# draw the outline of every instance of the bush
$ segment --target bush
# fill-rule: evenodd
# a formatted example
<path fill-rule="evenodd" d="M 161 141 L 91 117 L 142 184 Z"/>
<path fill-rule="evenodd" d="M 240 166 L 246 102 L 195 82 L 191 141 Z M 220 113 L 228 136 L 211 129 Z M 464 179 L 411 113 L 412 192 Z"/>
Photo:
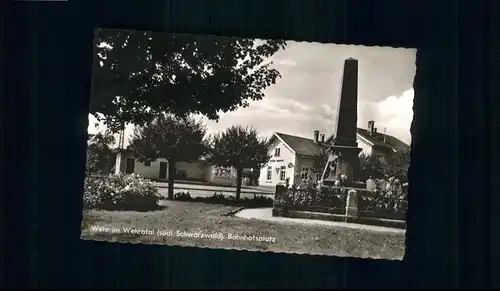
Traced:
<path fill-rule="evenodd" d="M 359 198 L 358 205 L 359 209 L 364 210 L 376 211 L 395 212 L 407 212 L 408 202 L 405 195 L 398 194 L 391 191 L 386 191 L 378 190 L 373 192 L 362 193 Z"/>
<path fill-rule="evenodd" d="M 287 189 L 285 190 L 283 199 L 286 204 L 305 205 L 312 205 L 329 207 L 338 208 L 345 208 L 348 189 L 344 188 L 334 187 L 322 187 L 318 190 L 314 185 L 305 185 L 305 186 L 298 188 Z"/>
<path fill-rule="evenodd" d="M 87 176 L 85 180 L 85 187 L 83 200 L 85 209 L 116 210 L 150 211 L 158 208 L 158 203 L 160 196 L 157 187 L 151 182 L 137 175 L 121 175 L 93 176 Z"/>
<path fill-rule="evenodd" d="M 229 206 L 242 206 L 248 208 L 271 207 L 273 203 L 273 199 L 267 197 L 261 196 L 257 196 L 253 198 L 246 198 L 248 197 L 241 198 L 237 201 L 234 196 L 225 196 L 222 194 L 215 193 L 211 196 L 205 197 L 191 197 L 189 192 L 182 192 L 174 194 L 174 200 L 181 201 L 189 201 L 206 203 L 226 205 Z"/>

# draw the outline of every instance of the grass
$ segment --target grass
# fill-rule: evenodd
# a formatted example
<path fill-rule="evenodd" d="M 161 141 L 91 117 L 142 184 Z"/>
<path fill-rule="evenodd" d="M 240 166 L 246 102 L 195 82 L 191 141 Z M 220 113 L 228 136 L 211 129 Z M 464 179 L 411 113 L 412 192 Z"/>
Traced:
<path fill-rule="evenodd" d="M 164 209 L 147 213 L 130 211 L 122 212 L 85 210 L 82 230 L 82 238 L 98 240 L 137 243 L 175 245 L 201 247 L 294 253 L 300 253 L 386 259 L 402 259 L 404 252 L 405 235 L 396 233 L 383 233 L 371 231 L 330 226 L 290 224 L 221 216 L 219 214 L 229 212 L 237 207 L 192 202 L 162 201 Z M 212 233 L 221 233 L 225 235 L 226 239 L 194 238 L 183 238 L 175 235 L 176 231 Z M 123 228 L 128 228 L 156 230 L 173 230 L 173 235 L 167 236 L 132 234 L 123 233 Z M 230 240 L 226 238 L 229 234 L 265 236 L 276 238 L 274 242 L 239 240 Z M 99 232 L 91 231 L 90 226 L 99 226 L 118 229 L 121 233 Z"/>

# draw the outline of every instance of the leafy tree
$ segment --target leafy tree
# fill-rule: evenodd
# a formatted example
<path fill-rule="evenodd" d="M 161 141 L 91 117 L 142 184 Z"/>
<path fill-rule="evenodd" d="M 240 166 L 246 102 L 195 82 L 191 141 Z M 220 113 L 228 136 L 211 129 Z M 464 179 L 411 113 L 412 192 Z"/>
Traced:
<path fill-rule="evenodd" d="M 178 117 L 171 115 L 161 115 L 148 124 L 136 128 L 132 137 L 131 142 L 128 148 L 132 151 L 137 159 L 142 162 L 153 162 L 160 158 L 165 158 L 168 162 L 168 199 L 172 200 L 174 196 L 175 163 L 179 161 L 191 161 L 196 160 L 207 153 L 207 144 L 205 139 L 206 131 L 204 124 L 200 121 L 191 117 Z"/>
<path fill-rule="evenodd" d="M 408 170 L 410 163 L 410 150 L 406 150 L 406 151 L 397 152 L 394 156 L 392 161 L 385 169 L 385 174 L 392 176 L 398 179 L 403 183 L 408 181 Z"/>
<path fill-rule="evenodd" d="M 111 146 L 115 143 L 115 139 L 113 135 L 110 131 L 104 131 L 94 134 L 89 134 L 88 141 L 87 151 L 86 168 L 86 173 L 110 173 L 114 165 L 114 154 L 112 153 Z"/>
<path fill-rule="evenodd" d="M 218 120 L 218 113 L 230 111 L 249 105 L 249 100 L 260 100 L 264 97 L 263 90 L 275 83 L 280 73 L 271 67 L 272 63 L 266 59 L 285 47 L 287 42 L 280 40 L 270 40 L 266 41 L 236 38 L 219 38 L 211 36 L 189 35 L 176 35 L 161 33 L 127 30 L 97 29 L 94 44 L 95 55 L 93 67 L 93 94 L 90 104 L 90 113 L 101 113 L 103 120 L 108 127 L 116 131 L 127 122 L 143 126 L 164 113 L 171 113 L 178 116 L 186 116 L 191 113 L 204 115 L 213 120 Z"/>
<path fill-rule="evenodd" d="M 398 179 L 403 183 L 408 181 L 408 170 L 410 162 L 410 152 L 408 149 L 407 151 L 397 152 L 387 164 L 380 162 L 376 157 L 363 154 L 360 155 L 361 179 L 366 180 L 371 176 L 375 178 L 381 178 L 386 175 L 390 177 L 394 177 Z"/>
<path fill-rule="evenodd" d="M 314 162 L 312 169 L 314 173 L 318 173 L 322 174 L 325 168 L 328 161 L 329 155 L 328 151 L 325 147 L 324 149 L 321 149 Z"/>
<path fill-rule="evenodd" d="M 228 128 L 224 131 L 216 134 L 211 138 L 209 160 L 216 165 L 226 167 L 232 167 L 236 169 L 237 178 L 236 191 L 236 200 L 240 199 L 242 176 L 244 169 L 253 168 L 261 168 L 262 164 L 268 162 L 271 156 L 268 155 L 268 142 L 266 138 L 259 138 L 257 131 L 252 128 L 235 125 Z"/>
<path fill-rule="evenodd" d="M 365 153 L 361 153 L 359 157 L 360 167 L 360 178 L 362 181 L 366 181 L 370 176 L 374 178 L 381 178 L 385 175 L 386 166 L 374 156 L 372 155 L 366 155 Z"/>

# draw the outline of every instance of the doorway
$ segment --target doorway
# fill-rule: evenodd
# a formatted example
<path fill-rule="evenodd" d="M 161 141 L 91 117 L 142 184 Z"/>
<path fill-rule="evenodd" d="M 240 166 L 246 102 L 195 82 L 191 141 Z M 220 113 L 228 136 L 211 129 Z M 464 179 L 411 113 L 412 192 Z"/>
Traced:
<path fill-rule="evenodd" d="M 126 174 L 130 174 L 134 173 L 135 167 L 135 159 L 133 158 L 127 158 L 125 172 Z"/>
<path fill-rule="evenodd" d="M 167 179 L 168 162 L 160 162 L 159 169 L 159 178 L 162 179 Z"/>

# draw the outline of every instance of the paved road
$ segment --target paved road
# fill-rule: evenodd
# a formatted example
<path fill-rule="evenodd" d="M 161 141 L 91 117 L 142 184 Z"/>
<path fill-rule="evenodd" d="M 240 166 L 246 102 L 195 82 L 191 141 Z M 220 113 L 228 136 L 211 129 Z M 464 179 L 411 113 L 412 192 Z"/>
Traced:
<path fill-rule="evenodd" d="M 178 191 L 206 191 L 211 192 L 211 196 L 215 192 L 232 192 L 236 191 L 236 187 L 223 186 L 219 186 L 199 184 L 174 183 L 174 192 Z M 269 194 L 274 195 L 274 188 L 269 187 L 249 186 L 242 186 L 241 192 L 247 194 L 252 194 L 256 193 L 265 194 Z M 168 183 L 156 182 L 156 185 L 162 189 L 168 189 Z"/>
<path fill-rule="evenodd" d="M 194 198 L 195 197 L 206 197 L 214 195 L 214 193 L 220 194 L 224 194 L 226 196 L 235 196 L 235 188 L 224 187 L 227 189 L 221 187 L 217 187 L 211 186 L 210 189 L 203 189 L 202 187 L 198 187 L 198 189 L 189 189 L 191 190 L 183 189 L 179 189 L 177 184 L 174 184 L 174 194 L 182 192 L 189 192 L 190 196 Z M 241 193 L 240 198 L 253 198 L 256 196 L 261 196 L 268 197 L 273 199 L 273 193 L 264 193 L 251 190 L 252 193 L 244 191 L 247 189 L 242 189 Z M 167 197 L 168 193 L 168 188 L 160 187 L 159 191 L 162 196 Z M 195 188 L 193 187 L 188 187 L 194 185 L 186 185 L 186 188 Z"/>

